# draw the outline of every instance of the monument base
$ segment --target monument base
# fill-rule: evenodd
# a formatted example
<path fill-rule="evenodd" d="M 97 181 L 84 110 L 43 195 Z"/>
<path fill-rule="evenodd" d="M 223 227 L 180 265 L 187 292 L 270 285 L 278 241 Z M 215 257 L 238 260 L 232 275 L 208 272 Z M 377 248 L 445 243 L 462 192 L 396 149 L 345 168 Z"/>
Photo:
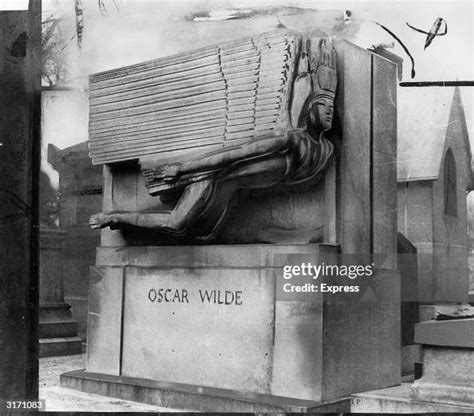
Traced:
<path fill-rule="evenodd" d="M 65 373 L 60 376 L 60 382 L 62 387 L 72 388 L 85 392 L 144 403 L 169 408 L 191 410 L 206 412 L 225 412 L 248 413 L 262 412 L 319 413 L 347 413 L 350 409 L 350 401 L 348 397 L 323 403 L 277 396 L 261 394 L 246 393 L 230 390 L 197 386 L 178 383 L 174 383 L 94 373 L 79 370 Z"/>
<path fill-rule="evenodd" d="M 357 394 L 353 395 L 351 399 L 351 412 L 362 413 L 474 413 L 474 372 L 472 356 L 474 345 L 474 319 L 461 319 L 463 320 L 429 321 L 418 323 L 415 328 L 415 341 L 423 345 L 423 376 L 411 384 L 405 383 L 400 386 Z"/>
<path fill-rule="evenodd" d="M 474 348 L 474 318 L 466 319 L 422 322 L 415 327 L 415 341 L 423 345 L 423 376 L 413 384 L 412 389 L 413 398 L 420 401 L 434 402 L 471 407 L 471 411 L 474 411 L 474 362 L 473 358 Z"/>
<path fill-rule="evenodd" d="M 400 334 L 398 292 L 399 273 L 391 270 L 377 270 L 372 279 L 361 278 L 350 283 L 361 285 L 360 300 L 342 299 L 332 294 L 316 291 L 305 298 L 284 298 L 280 291 L 288 281 L 283 278 L 284 267 L 294 264 L 332 265 L 338 262 L 338 246 L 323 244 L 302 245 L 181 246 L 139 247 L 100 247 L 97 253 L 97 265 L 91 269 L 90 285 L 87 371 L 82 376 L 101 380 L 133 380 L 132 385 L 149 385 L 151 379 L 159 391 L 164 386 L 196 386 L 193 391 L 208 391 L 210 396 L 220 397 L 221 392 L 232 392 L 230 399 L 245 397 L 256 403 L 260 399 L 284 397 L 309 409 L 349 397 L 353 393 L 400 384 Z M 94 392 L 108 391 L 98 385 Z M 301 277 L 291 280 L 295 286 Z M 319 280 L 313 279 L 315 285 L 322 285 Z M 373 297 L 363 300 L 367 292 Z M 382 299 L 374 298 L 380 292 Z"/>

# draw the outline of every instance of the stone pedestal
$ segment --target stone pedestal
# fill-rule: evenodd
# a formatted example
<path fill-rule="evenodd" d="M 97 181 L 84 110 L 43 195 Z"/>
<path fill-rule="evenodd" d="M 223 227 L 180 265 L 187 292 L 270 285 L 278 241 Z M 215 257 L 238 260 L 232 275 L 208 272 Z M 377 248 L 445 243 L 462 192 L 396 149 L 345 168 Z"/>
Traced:
<path fill-rule="evenodd" d="M 40 298 L 39 319 L 40 357 L 62 355 L 77 354 L 81 353 L 81 340 L 77 336 L 77 321 L 72 318 L 70 306 L 64 302 L 63 276 L 62 245 L 66 233 L 60 230 L 40 228 Z"/>
<path fill-rule="evenodd" d="M 415 341 L 423 345 L 424 360 L 423 365 L 423 376 L 412 385 L 412 394 L 415 400 L 467 406 L 471 406 L 474 412 L 474 319 L 460 319 L 454 320 L 423 322 L 417 325 Z"/>
<path fill-rule="evenodd" d="M 474 319 L 461 319 L 454 320 L 421 322 L 415 326 L 415 342 L 421 344 L 423 352 L 423 376 L 411 384 L 405 383 L 400 386 L 352 395 L 350 411 L 356 413 L 474 413 Z"/>
<path fill-rule="evenodd" d="M 270 410 L 264 407 L 250 407 L 249 403 L 274 403 L 275 409 L 288 410 L 298 403 L 306 410 L 342 400 L 352 393 L 376 387 L 397 385 L 400 381 L 399 321 L 398 317 L 397 284 L 383 287 L 386 301 L 335 301 L 325 294 L 315 293 L 311 301 L 281 300 L 278 295 L 282 265 L 291 264 L 291 255 L 298 254 L 310 258 L 313 264 L 334 264 L 338 247 L 332 245 L 311 244 L 305 245 L 181 246 L 110 248 L 98 248 L 97 267 L 92 268 L 90 292 L 87 369 L 85 373 L 66 374 L 61 377 L 63 385 L 122 397 L 121 389 L 109 387 L 124 380 L 140 391 L 145 380 L 154 380 L 153 393 L 147 395 L 150 404 L 164 405 L 162 389 L 175 391 L 174 396 L 168 391 L 166 406 L 181 406 L 184 393 L 187 408 L 205 411 L 247 411 L 251 409 Z M 396 272 L 384 271 L 392 283 L 398 281 Z M 210 395 L 224 401 L 207 401 L 202 398 Z M 384 281 L 384 273 L 380 271 L 377 286 Z"/>

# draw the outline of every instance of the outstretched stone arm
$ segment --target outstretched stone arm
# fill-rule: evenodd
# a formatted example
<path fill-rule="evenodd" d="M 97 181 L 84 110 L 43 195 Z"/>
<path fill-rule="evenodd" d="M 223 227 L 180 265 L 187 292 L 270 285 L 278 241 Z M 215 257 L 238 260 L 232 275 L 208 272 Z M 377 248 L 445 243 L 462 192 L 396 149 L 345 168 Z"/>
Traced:
<path fill-rule="evenodd" d="M 285 131 L 276 131 L 272 134 L 257 138 L 241 145 L 226 148 L 204 156 L 204 157 L 179 164 L 173 164 L 156 167 L 153 171 L 153 175 L 155 179 L 162 178 L 165 180 L 173 180 L 180 175 L 202 171 L 207 171 L 221 168 L 235 162 L 257 157 L 287 149 L 291 144 L 293 140 L 293 136 Z"/>
<path fill-rule="evenodd" d="M 201 181 L 188 186 L 173 210 L 155 210 L 128 212 L 122 211 L 103 213 L 92 215 L 89 222 L 92 229 L 97 229 L 107 227 L 113 229 L 117 229 L 131 227 L 136 227 L 166 231 L 172 233 L 181 233 L 191 224 L 196 216 L 205 208 L 213 188 L 213 181 Z"/>

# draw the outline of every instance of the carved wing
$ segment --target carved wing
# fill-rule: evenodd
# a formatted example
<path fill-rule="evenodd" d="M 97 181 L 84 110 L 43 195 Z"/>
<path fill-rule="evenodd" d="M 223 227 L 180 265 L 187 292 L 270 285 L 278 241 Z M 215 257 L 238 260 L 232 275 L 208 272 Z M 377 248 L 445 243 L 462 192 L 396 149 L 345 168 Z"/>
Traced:
<path fill-rule="evenodd" d="M 153 155 L 177 153 L 197 148 L 209 151 L 231 144 L 242 143 L 258 135 L 289 124 L 289 94 L 298 52 L 300 35 L 287 31 L 277 31 L 255 37 L 213 46 L 190 52 L 93 75 L 90 79 L 90 155 L 94 164 L 109 163 L 131 160 Z"/>

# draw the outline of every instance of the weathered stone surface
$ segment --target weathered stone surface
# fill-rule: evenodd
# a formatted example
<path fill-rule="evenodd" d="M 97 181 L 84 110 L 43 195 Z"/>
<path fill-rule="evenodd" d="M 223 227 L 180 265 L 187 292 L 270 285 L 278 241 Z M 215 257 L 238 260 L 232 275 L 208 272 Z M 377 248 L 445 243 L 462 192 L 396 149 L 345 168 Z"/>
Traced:
<path fill-rule="evenodd" d="M 315 295 L 311 304 L 305 301 L 280 301 L 274 297 L 277 276 L 283 264 L 293 264 L 295 254 L 311 260 L 313 264 L 330 261 L 328 255 L 337 253 L 337 246 L 315 244 L 290 246 L 278 245 L 157 247 L 101 248 L 98 252 L 98 268 L 104 277 L 91 279 L 91 303 L 89 331 L 89 363 L 86 371 L 226 389 L 318 401 L 333 400 L 364 389 L 397 384 L 400 379 L 400 336 L 397 273 L 379 270 L 373 287 L 386 302 L 341 302 L 336 305 L 325 304 L 323 295 Z M 121 273 L 125 273 L 124 292 L 120 295 Z M 360 374 L 365 372 L 367 376 L 362 384 Z M 123 320 L 123 333 L 120 332 L 121 315 Z M 104 299 L 97 311 L 98 299 Z"/>
<path fill-rule="evenodd" d="M 370 178 L 371 157 L 370 153 L 371 129 L 371 72 L 372 58 L 370 52 L 356 47 L 348 42 L 343 41 L 336 44 L 340 83 L 336 100 L 336 106 L 342 125 L 342 143 L 340 159 L 340 185 L 338 190 L 340 201 L 340 223 L 338 227 L 338 239 L 341 243 L 343 253 L 367 253 L 371 251 L 371 226 L 370 191 L 371 187 Z M 354 68 L 358 68 L 356 78 L 354 74 Z"/>
<path fill-rule="evenodd" d="M 70 337 L 64 337 L 41 339 L 39 341 L 39 357 L 47 357 L 67 355 L 71 355 L 80 354 L 82 349 L 82 343 L 80 338 L 76 336 Z"/>
<path fill-rule="evenodd" d="M 415 342 L 420 344 L 438 346 L 466 348 L 474 348 L 474 319 L 460 319 L 456 320 L 434 321 L 420 322 L 415 326 Z"/>
<path fill-rule="evenodd" d="M 280 413 L 284 412 L 295 413 L 335 413 L 348 412 L 350 407 L 348 398 L 322 403 L 306 400 L 301 400 L 275 396 L 250 393 L 245 393 L 229 390 L 173 383 L 114 376 L 91 373 L 79 370 L 61 374 L 61 386 L 76 389 L 83 391 L 116 398 L 142 402 L 162 407 L 205 412 L 213 412 L 226 413 L 230 412 L 245 413 L 259 413 L 263 412 Z"/>
<path fill-rule="evenodd" d="M 67 234 L 61 230 L 42 227 L 40 231 L 40 294 L 39 317 L 40 357 L 58 355 L 78 354 L 81 350 L 81 340 L 77 338 L 78 330 L 78 322 L 72 316 L 69 305 L 65 303 L 64 294 L 64 280 L 63 243 Z"/>
<path fill-rule="evenodd" d="M 247 268 L 280 267 L 286 264 L 290 264 L 292 256 L 317 254 L 322 252 L 333 253 L 337 250 L 337 245 L 323 244 L 291 245 L 278 245 L 273 245 L 199 246 L 188 246 L 130 247 L 118 249 L 110 247 L 98 247 L 97 252 L 97 266 L 122 266 L 155 267 L 166 265 L 179 268 L 188 267 L 199 268 L 203 267 L 210 268 Z"/>
<path fill-rule="evenodd" d="M 320 373 L 321 364 L 308 366 L 308 362 L 322 360 L 313 355 L 311 346 L 321 344 L 321 328 L 314 322 L 319 310 L 312 307 L 306 312 L 306 325 L 316 331 L 313 335 L 302 329 L 301 313 L 287 312 L 288 302 L 275 302 L 275 277 L 272 269 L 287 263 L 292 253 L 306 254 L 316 258 L 318 251 L 336 252 L 336 246 L 322 245 L 294 246 L 267 245 L 251 246 L 132 247 L 120 250 L 100 248 L 98 263 L 122 264 L 125 274 L 122 342 L 119 374 L 134 377 L 176 382 L 260 393 L 288 395 L 303 398 L 320 398 L 320 383 L 310 375 Z M 88 371 L 98 372 L 102 356 L 108 360 L 111 356 L 105 334 L 99 341 L 95 334 L 100 334 L 100 329 L 95 327 L 94 321 L 90 321 L 89 334 L 89 362 Z M 122 306 L 120 298 L 109 295 L 102 305 L 99 319 L 91 308 L 90 317 L 99 320 L 108 333 L 118 326 L 117 320 Z M 91 293 L 101 298 L 106 293 L 91 285 Z M 211 290 L 221 290 L 220 297 L 213 298 Z M 100 372 L 116 374 L 115 367 Z M 295 328 L 290 322 L 297 323 L 298 337 L 294 338 Z M 115 310 L 114 316 L 103 313 L 108 309 Z M 100 266 L 101 271 L 121 270 Z M 172 292 L 159 292 L 160 288 L 171 288 Z M 285 390 L 283 375 L 290 383 Z M 301 373 L 309 370 L 308 377 L 301 377 Z M 167 302 L 165 296 L 175 301 Z M 285 368 L 292 370 L 286 374 Z M 302 353 L 294 355 L 295 350 Z M 119 284 L 116 278 L 113 284 Z"/>
<path fill-rule="evenodd" d="M 386 387 L 397 385 L 401 382 L 400 363 L 400 335 L 399 304 L 397 300 L 397 292 L 392 292 L 390 300 L 383 302 L 368 301 L 354 302 L 343 302 L 331 305 L 330 303 L 324 305 L 323 316 L 324 343 L 323 350 L 323 397 L 329 399 L 376 388 L 382 385 Z"/>
<path fill-rule="evenodd" d="M 97 267 L 91 267 L 90 286 L 88 327 L 87 368 L 93 372 L 102 372 L 110 374 L 120 374 L 121 347 L 122 325 L 123 269 L 119 267 L 111 267 L 107 268 Z"/>
<path fill-rule="evenodd" d="M 465 348 L 442 347 L 427 345 L 423 345 L 423 376 L 414 382 L 411 389 L 413 398 L 420 401 L 461 405 L 474 406 L 474 360 L 472 359 L 473 351 L 472 347 Z M 471 331 L 471 345 L 473 337 L 473 331 Z"/>
<path fill-rule="evenodd" d="M 395 414 L 401 414 L 406 413 L 410 414 L 417 413 L 472 413 L 474 410 L 474 406 L 457 405 L 415 400 L 411 397 L 410 383 L 404 383 L 399 386 L 356 394 L 351 397 L 350 413 L 365 413 L 382 414 L 386 413 Z"/>
<path fill-rule="evenodd" d="M 163 269 L 126 267 L 125 298 L 123 313 L 123 346 L 121 374 L 130 377 L 149 379 L 263 393 L 271 393 L 271 380 L 274 316 L 274 280 L 257 269 L 203 269 L 169 268 Z"/>
<path fill-rule="evenodd" d="M 416 327 L 415 341 L 423 345 L 423 376 L 415 381 L 411 389 L 413 398 L 422 401 L 469 406 L 474 407 L 474 362 L 473 358 L 474 346 L 474 318 L 453 320 L 420 322 Z"/>
<path fill-rule="evenodd" d="M 372 152 L 371 156 L 372 170 L 372 188 L 371 192 L 373 215 L 372 235 L 373 241 L 373 252 L 387 254 L 384 264 L 380 266 L 390 269 L 396 269 L 397 261 L 395 256 L 397 240 L 397 213 L 394 209 L 397 205 L 397 90 L 396 82 L 397 78 L 397 67 L 393 62 L 373 56 L 372 67 L 373 74 L 372 85 Z"/>
<path fill-rule="evenodd" d="M 417 344 L 407 345 L 402 344 L 401 351 L 401 369 L 402 377 L 406 376 L 411 377 L 415 375 L 416 373 L 415 367 L 416 363 L 422 363 L 422 346 Z"/>

